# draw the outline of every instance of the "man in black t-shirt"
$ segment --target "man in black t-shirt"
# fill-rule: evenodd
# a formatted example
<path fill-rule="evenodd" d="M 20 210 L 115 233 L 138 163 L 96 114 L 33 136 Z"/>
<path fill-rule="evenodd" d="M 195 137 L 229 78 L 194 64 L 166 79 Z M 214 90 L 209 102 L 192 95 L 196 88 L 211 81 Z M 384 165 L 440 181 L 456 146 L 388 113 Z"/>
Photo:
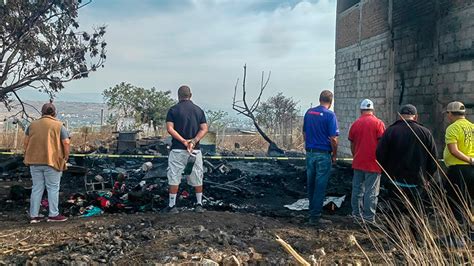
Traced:
<path fill-rule="evenodd" d="M 199 149 L 199 141 L 208 133 L 208 127 L 204 111 L 191 101 L 192 92 L 188 86 L 183 85 L 178 90 L 179 103 L 169 109 L 166 120 L 168 133 L 173 137 L 172 142 L 171 151 L 168 160 L 168 166 L 169 204 L 165 211 L 171 213 L 177 213 L 178 211 L 175 206 L 177 194 L 182 175 L 191 156 L 195 157 L 195 162 L 191 172 L 187 177 L 188 184 L 194 187 L 195 189 L 197 203 L 195 209 L 196 212 L 203 212 L 202 202 L 203 182 L 203 165 L 202 154 Z"/>

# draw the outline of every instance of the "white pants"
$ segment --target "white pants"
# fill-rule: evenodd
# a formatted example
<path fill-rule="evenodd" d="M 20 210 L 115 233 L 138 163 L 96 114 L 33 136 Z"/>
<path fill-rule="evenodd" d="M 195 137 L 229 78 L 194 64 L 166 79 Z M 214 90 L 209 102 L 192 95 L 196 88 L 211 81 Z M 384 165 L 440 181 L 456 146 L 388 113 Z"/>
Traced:
<path fill-rule="evenodd" d="M 188 159 L 190 155 L 187 150 L 171 150 L 168 159 L 168 172 L 167 170 L 168 184 L 171 185 L 179 185 L 183 176 L 183 172 L 186 166 Z M 196 160 L 190 175 L 186 177 L 189 185 L 194 187 L 198 186 L 202 186 L 203 182 L 203 162 L 202 155 L 201 151 L 193 151 L 198 154 L 196 154 Z"/>
<path fill-rule="evenodd" d="M 54 217 L 59 215 L 59 211 L 58 207 L 59 201 L 59 195 L 60 183 L 62 172 L 58 171 L 53 168 L 49 166 L 44 166 L 40 165 L 36 166 L 32 165 L 30 169 L 33 184 L 32 189 L 30 203 L 30 216 L 33 218 L 38 216 L 41 203 L 45 187 L 46 187 L 48 195 L 49 213 L 49 217 Z"/>

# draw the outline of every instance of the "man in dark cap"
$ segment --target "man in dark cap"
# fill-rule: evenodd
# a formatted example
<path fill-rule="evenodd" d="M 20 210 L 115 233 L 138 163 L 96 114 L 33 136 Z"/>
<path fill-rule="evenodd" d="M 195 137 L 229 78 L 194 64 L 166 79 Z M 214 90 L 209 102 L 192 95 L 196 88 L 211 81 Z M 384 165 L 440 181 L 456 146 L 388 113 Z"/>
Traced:
<path fill-rule="evenodd" d="M 430 131 L 418 122 L 418 116 L 416 107 L 410 104 L 401 107 L 399 113 L 400 119 L 387 128 L 377 146 L 376 155 L 377 160 L 388 174 L 392 178 L 393 182 L 389 182 L 392 186 L 391 192 L 398 195 L 401 190 L 412 202 L 418 201 L 423 188 L 428 185 L 437 170 L 437 166 L 435 161 L 432 157 L 436 158 L 437 152 L 434 139 Z M 398 206 L 402 209 L 405 204 L 403 202 Z M 397 198 L 392 199 L 397 201 Z"/>
<path fill-rule="evenodd" d="M 169 187 L 169 204 L 164 211 L 173 214 L 178 212 L 176 205 L 177 192 L 183 175 L 186 176 L 188 184 L 195 188 L 196 202 L 195 212 L 204 212 L 202 204 L 203 190 L 203 165 L 202 154 L 200 151 L 199 143 L 208 131 L 208 127 L 204 111 L 191 101 L 192 93 L 188 86 L 183 85 L 178 90 L 178 97 L 179 103 L 169 109 L 166 120 L 168 133 L 172 136 L 172 145 L 168 160 L 168 170 L 167 174 Z"/>
<path fill-rule="evenodd" d="M 31 223 L 37 223 L 42 221 L 43 219 L 39 212 L 41 202 L 45 187 L 48 193 L 49 213 L 48 222 L 62 222 L 68 219 L 59 213 L 58 207 L 60 183 L 62 173 L 66 168 L 66 162 L 68 161 L 70 146 L 69 134 L 60 121 L 56 119 L 56 108 L 51 102 L 43 105 L 41 118 L 32 122 L 25 132 L 25 139 L 24 146 L 25 150 L 24 163 L 30 167 L 33 185 L 31 194 L 30 207 L 30 211 Z"/>

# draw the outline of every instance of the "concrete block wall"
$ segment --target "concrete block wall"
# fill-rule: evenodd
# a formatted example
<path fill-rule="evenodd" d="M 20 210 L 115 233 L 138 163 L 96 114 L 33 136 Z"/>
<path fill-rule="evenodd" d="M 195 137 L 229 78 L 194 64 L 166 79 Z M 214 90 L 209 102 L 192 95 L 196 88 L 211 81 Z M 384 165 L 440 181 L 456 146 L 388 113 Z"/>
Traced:
<path fill-rule="evenodd" d="M 388 50 L 389 42 L 389 34 L 382 34 L 369 39 L 365 40 L 359 44 L 350 46 L 339 50 L 336 55 L 336 74 L 339 78 L 335 82 L 335 89 L 336 93 L 335 102 L 336 112 L 339 124 L 341 144 L 339 149 L 340 153 L 346 155 L 350 154 L 350 144 L 347 140 L 350 126 L 360 114 L 359 107 L 360 101 L 365 98 L 369 98 L 374 101 L 376 108 L 377 115 L 383 118 L 388 115 L 386 111 L 385 88 L 387 80 L 386 74 L 388 66 L 387 61 L 389 54 Z M 360 70 L 358 70 L 359 66 L 359 58 L 360 60 Z"/>
<path fill-rule="evenodd" d="M 459 100 L 468 105 L 468 118 L 474 122 L 474 116 L 473 112 L 474 104 L 474 1 L 458 1 L 450 1 L 441 8 L 441 16 L 437 23 L 439 31 L 438 44 L 438 59 L 437 74 L 435 77 L 436 91 L 437 95 L 436 114 L 440 114 L 449 102 L 455 100 Z M 438 139 L 441 144 L 448 123 L 444 115 L 440 115 L 437 121 L 440 125 L 437 129 Z"/>
<path fill-rule="evenodd" d="M 395 70 L 394 83 L 395 81 L 393 102 L 394 106 L 410 103 L 417 107 L 420 121 L 427 126 L 433 125 L 436 119 L 434 115 L 435 93 L 435 82 L 437 61 L 433 39 L 436 33 L 434 31 L 435 27 L 427 26 L 436 24 L 432 16 L 418 19 L 409 24 L 404 24 L 394 28 L 394 66 Z"/>
<path fill-rule="evenodd" d="M 420 114 L 420 121 L 433 131 L 441 153 L 444 143 L 444 133 L 447 123 L 442 111 L 451 100 L 463 100 L 466 104 L 474 106 L 474 18 L 474 0 L 444 0 L 426 1 L 404 0 L 363 0 L 357 4 L 338 14 L 337 22 L 336 57 L 336 72 L 334 88 L 335 94 L 335 111 L 338 116 L 341 132 L 341 155 L 351 155 L 347 135 L 351 124 L 358 116 L 358 103 L 364 98 L 369 98 L 375 101 L 377 114 L 388 126 L 396 119 L 396 112 L 401 104 L 411 103 L 417 106 Z M 345 30 L 357 31 L 358 39 L 350 41 L 338 32 L 345 27 Z M 358 25 L 348 24 L 346 16 L 355 17 L 359 13 Z M 360 59 L 360 69 L 357 67 Z"/>

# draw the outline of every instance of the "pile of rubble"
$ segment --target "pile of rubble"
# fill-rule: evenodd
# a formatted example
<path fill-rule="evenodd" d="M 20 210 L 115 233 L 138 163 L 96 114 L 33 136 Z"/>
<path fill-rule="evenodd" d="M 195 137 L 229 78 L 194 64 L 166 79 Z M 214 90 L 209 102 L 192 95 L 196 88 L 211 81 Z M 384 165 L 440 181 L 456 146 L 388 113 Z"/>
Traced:
<path fill-rule="evenodd" d="M 139 158 L 110 158 L 76 157 L 69 168 L 64 174 L 61 182 L 62 200 L 62 209 L 66 215 L 87 217 L 99 215 L 103 213 L 158 211 L 166 206 L 168 198 L 168 188 L 166 175 L 167 159 L 156 159 L 149 161 Z M 204 189 L 204 205 L 208 210 L 249 212 L 272 216 L 291 216 L 293 212 L 283 207 L 298 200 L 306 197 L 306 174 L 303 160 L 294 161 L 272 160 L 235 160 L 231 161 L 219 160 L 205 160 L 204 165 L 205 170 Z M 328 189 L 328 195 L 339 197 L 350 194 L 350 168 L 340 166 L 335 168 Z M 183 208 L 192 208 L 195 201 L 193 188 L 188 186 L 183 183 L 178 194 L 178 207 Z M 10 177 L 17 176 L 24 179 L 28 178 L 28 169 L 24 167 L 17 167 L 16 169 L 7 171 Z M 15 195 L 14 199 L 28 198 L 28 187 Z M 345 214 L 348 210 L 348 204 L 343 204 L 341 212 Z"/>

